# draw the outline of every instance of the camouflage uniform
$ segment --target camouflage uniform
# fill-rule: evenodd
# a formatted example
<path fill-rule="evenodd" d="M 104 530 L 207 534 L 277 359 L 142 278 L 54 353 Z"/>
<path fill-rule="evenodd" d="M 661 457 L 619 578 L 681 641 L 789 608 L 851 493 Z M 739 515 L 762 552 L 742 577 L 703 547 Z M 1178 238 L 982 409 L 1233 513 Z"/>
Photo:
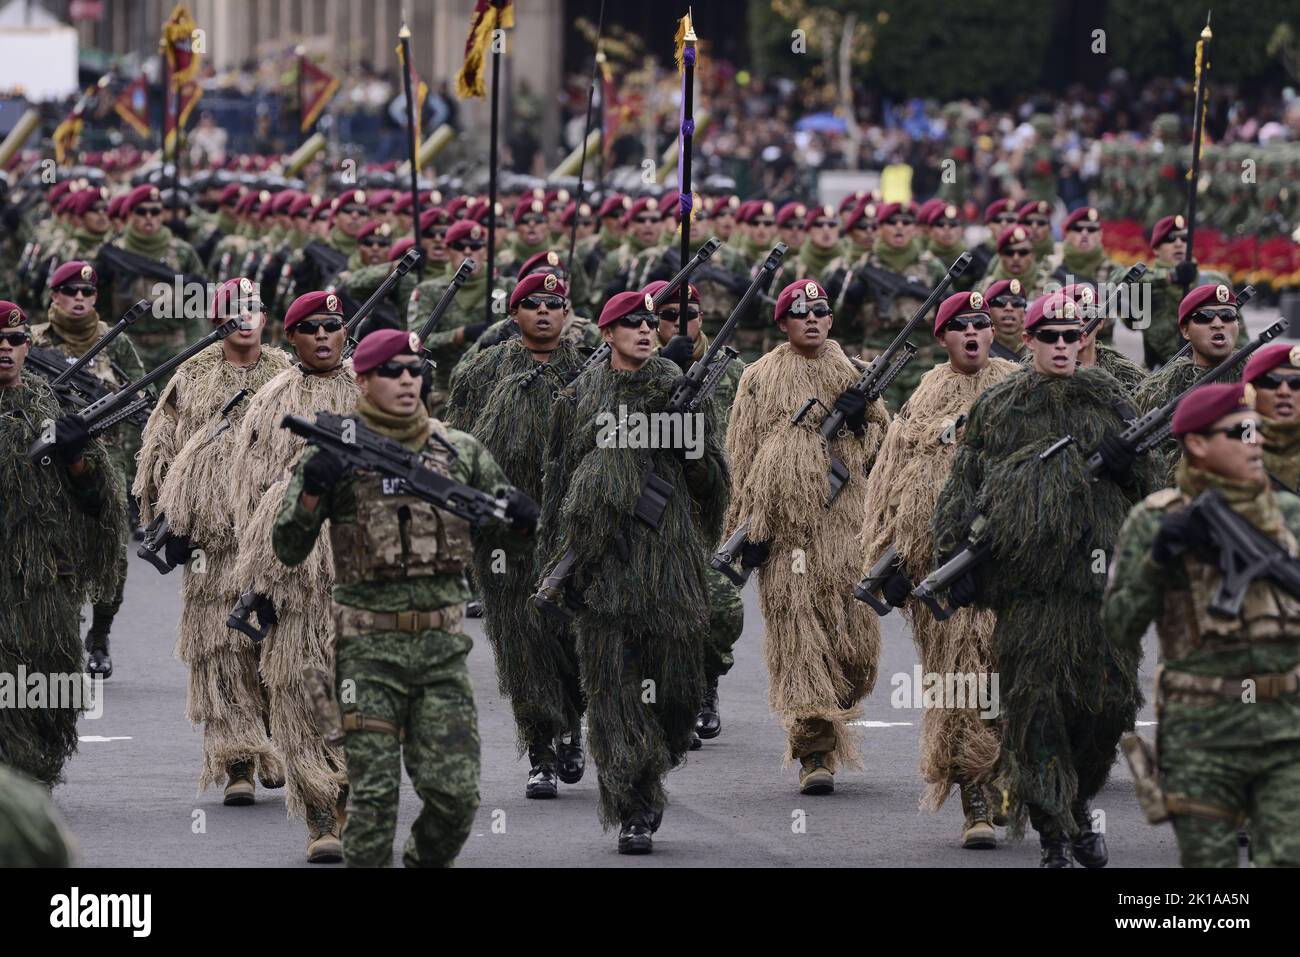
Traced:
<path fill-rule="evenodd" d="M 323 494 L 314 512 L 302 508 L 303 467 L 318 452 L 310 446 L 298 460 L 276 520 L 272 540 L 278 557 L 289 566 L 307 559 L 327 518 L 335 570 L 333 596 L 338 639 L 336 689 L 344 715 L 345 745 L 351 792 L 342 840 L 348 866 L 385 866 L 391 861 L 403 761 L 423 805 L 402 854 L 405 866 L 450 866 L 468 837 L 479 800 L 480 743 L 474 699 L 465 659 L 473 643 L 462 630 L 463 604 L 470 596 L 463 572 L 470 557 L 470 528 L 466 522 L 409 495 L 385 493 L 381 477 L 365 473 L 348 474 Z M 421 446 L 439 472 L 491 494 L 509 482 L 477 439 L 429 420 L 430 435 Z M 454 461 L 432 434 L 443 434 L 457 450 Z M 364 727 L 366 719 L 376 719 L 385 725 Z M 376 427 L 360 410 L 361 421 Z"/>
<path fill-rule="evenodd" d="M 1121 532 L 1102 611 L 1110 642 L 1128 654 L 1138 654 L 1147 625 L 1155 620 L 1162 662 L 1157 672 L 1158 762 L 1184 867 L 1236 867 L 1238 860 L 1237 821 L 1249 818 L 1253 864 L 1260 866 L 1300 866 L 1300 695 L 1262 676 L 1290 674 L 1292 685 L 1300 665 L 1300 601 L 1264 578 L 1250 584 L 1239 616 L 1229 619 L 1211 614 L 1207 607 L 1222 579 L 1216 566 L 1191 553 L 1165 566 L 1150 553 L 1163 517 L 1183 508 L 1205 488 L 1218 488 L 1232 509 L 1277 542 L 1295 559 L 1300 531 L 1300 501 L 1292 495 L 1224 479 L 1185 465 L 1179 469 L 1177 487 L 1155 492 L 1131 510 Z M 1216 677 L 1224 682 L 1217 691 L 1210 684 Z"/>
<path fill-rule="evenodd" d="M 441 319 L 437 329 L 426 338 L 423 345 L 430 349 L 435 366 L 433 373 L 433 384 L 429 399 L 430 410 L 436 415 L 447 398 L 452 370 L 474 342 L 455 344 L 454 339 L 457 330 L 484 321 L 487 289 L 486 270 L 476 269 L 461 287 Z M 445 276 L 425 280 L 417 285 L 410 295 L 406 309 L 407 329 L 417 333 L 433 307 L 440 299 L 450 281 L 450 270 Z M 509 298 L 503 280 L 498 276 L 494 282 L 493 317 L 505 317 Z"/>
<path fill-rule="evenodd" d="M 21 774 L 4 766 L 0 766 L 0 868 L 35 867 L 44 868 L 73 866 L 76 844 L 50 798 L 49 792 Z"/>
<path fill-rule="evenodd" d="M 1265 468 L 1270 476 L 1283 484 L 1289 490 L 1300 489 L 1300 424 L 1295 421 L 1281 421 L 1260 415 L 1260 432 Z"/>
<path fill-rule="evenodd" d="M 872 294 L 861 307 L 863 316 L 861 359 L 872 360 L 889 345 L 912 317 L 924 300 L 905 293 L 894 297 L 887 314 L 882 314 L 880 303 Z M 941 351 L 923 326 L 914 337 L 919 347 L 915 355 L 882 396 L 893 410 L 901 408 L 923 375 L 939 362 Z M 945 267 L 927 252 L 920 252 L 900 269 L 891 268 L 879 254 L 884 239 L 878 239 L 869 264 L 932 288 L 945 272 Z M 852 355 L 851 331 L 844 329 L 836 336 L 848 345 L 845 353 Z"/>
<path fill-rule="evenodd" d="M 147 372 L 152 370 L 207 333 L 209 326 L 206 302 L 177 304 L 168 293 L 161 302 L 155 302 L 155 311 L 147 313 L 135 322 L 125 334 L 135 347 Z M 161 246 L 153 241 L 142 243 L 131 228 L 111 245 L 163 262 L 174 273 L 198 273 L 202 268 L 198 256 L 189 244 L 173 237 L 165 226 L 159 231 L 165 235 L 165 241 Z M 137 300 L 144 299 L 154 302 L 152 291 L 156 281 L 146 277 L 114 276 L 107 315 L 120 318 Z M 184 305 L 199 315 L 186 316 L 183 311 Z"/>

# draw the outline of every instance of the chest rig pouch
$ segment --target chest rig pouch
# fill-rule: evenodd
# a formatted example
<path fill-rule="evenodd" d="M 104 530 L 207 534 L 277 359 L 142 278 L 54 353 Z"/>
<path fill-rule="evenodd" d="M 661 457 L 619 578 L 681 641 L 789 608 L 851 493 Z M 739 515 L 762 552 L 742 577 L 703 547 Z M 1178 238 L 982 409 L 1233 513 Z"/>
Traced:
<path fill-rule="evenodd" d="M 340 585 L 463 572 L 471 557 L 470 523 L 404 491 L 403 483 L 368 470 L 358 470 L 355 475 L 356 522 L 331 524 L 330 539 L 334 557 L 336 581 Z M 449 474 L 450 452 L 438 442 L 429 443 L 424 452 L 427 465 L 442 475 Z"/>

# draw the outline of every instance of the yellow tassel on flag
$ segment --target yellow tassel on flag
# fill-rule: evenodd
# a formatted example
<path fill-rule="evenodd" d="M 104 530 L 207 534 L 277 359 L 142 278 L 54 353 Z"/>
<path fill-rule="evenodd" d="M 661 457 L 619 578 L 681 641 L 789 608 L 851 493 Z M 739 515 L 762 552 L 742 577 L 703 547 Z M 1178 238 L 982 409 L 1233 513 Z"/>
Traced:
<path fill-rule="evenodd" d="M 678 24 L 674 39 L 675 47 L 674 57 L 679 75 L 684 71 L 684 57 L 686 44 L 689 42 L 693 44 L 698 40 L 694 31 L 690 9 L 688 8 L 687 14 L 678 20 Z"/>
<path fill-rule="evenodd" d="M 464 63 L 456 78 L 456 93 L 462 99 L 473 97 L 482 98 L 486 97 L 486 84 L 484 74 L 486 55 L 496 29 L 512 29 L 515 24 L 513 0 L 477 0 L 475 10 L 466 43 Z"/>

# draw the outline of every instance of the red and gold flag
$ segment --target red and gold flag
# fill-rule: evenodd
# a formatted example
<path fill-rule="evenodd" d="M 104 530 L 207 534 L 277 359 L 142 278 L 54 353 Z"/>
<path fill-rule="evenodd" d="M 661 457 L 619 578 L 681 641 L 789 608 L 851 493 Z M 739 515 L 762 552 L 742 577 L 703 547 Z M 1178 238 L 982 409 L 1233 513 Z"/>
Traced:
<path fill-rule="evenodd" d="M 175 156 L 175 143 L 177 127 L 184 128 L 194 107 L 203 94 L 203 88 L 196 82 L 186 83 L 181 89 L 179 96 L 180 100 L 179 123 L 175 111 L 173 97 L 168 97 L 166 116 L 165 155 L 170 158 Z"/>
<path fill-rule="evenodd" d="M 305 133 L 314 125 L 324 108 L 336 93 L 340 85 L 340 81 L 304 56 L 299 56 L 299 93 L 301 105 L 301 131 Z"/>
<path fill-rule="evenodd" d="M 143 138 L 151 138 L 148 107 L 148 86 L 143 76 L 139 76 L 120 92 L 114 103 L 114 111 Z"/>
<path fill-rule="evenodd" d="M 495 30 L 513 28 L 515 24 L 513 0 L 477 0 L 465 48 L 465 58 L 464 63 L 456 78 L 457 95 L 463 99 L 471 97 L 483 98 L 486 94 L 484 67 L 489 46 Z"/>
<path fill-rule="evenodd" d="M 173 90 L 180 90 L 187 84 L 197 79 L 201 57 L 193 48 L 194 35 L 197 28 L 194 20 L 185 4 L 178 4 L 164 24 L 160 44 L 165 55 Z"/>

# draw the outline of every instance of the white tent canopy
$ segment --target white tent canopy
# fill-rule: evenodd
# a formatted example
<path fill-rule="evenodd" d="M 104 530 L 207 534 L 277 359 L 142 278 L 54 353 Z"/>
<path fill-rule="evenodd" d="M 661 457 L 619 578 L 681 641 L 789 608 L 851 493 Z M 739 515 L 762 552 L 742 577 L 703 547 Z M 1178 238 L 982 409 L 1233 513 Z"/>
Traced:
<path fill-rule="evenodd" d="M 30 100 L 37 101 L 65 98 L 78 92 L 78 39 L 75 29 L 64 23 L 37 4 L 19 0 L 12 0 L 0 9 L 0 93 L 20 93 Z"/>

